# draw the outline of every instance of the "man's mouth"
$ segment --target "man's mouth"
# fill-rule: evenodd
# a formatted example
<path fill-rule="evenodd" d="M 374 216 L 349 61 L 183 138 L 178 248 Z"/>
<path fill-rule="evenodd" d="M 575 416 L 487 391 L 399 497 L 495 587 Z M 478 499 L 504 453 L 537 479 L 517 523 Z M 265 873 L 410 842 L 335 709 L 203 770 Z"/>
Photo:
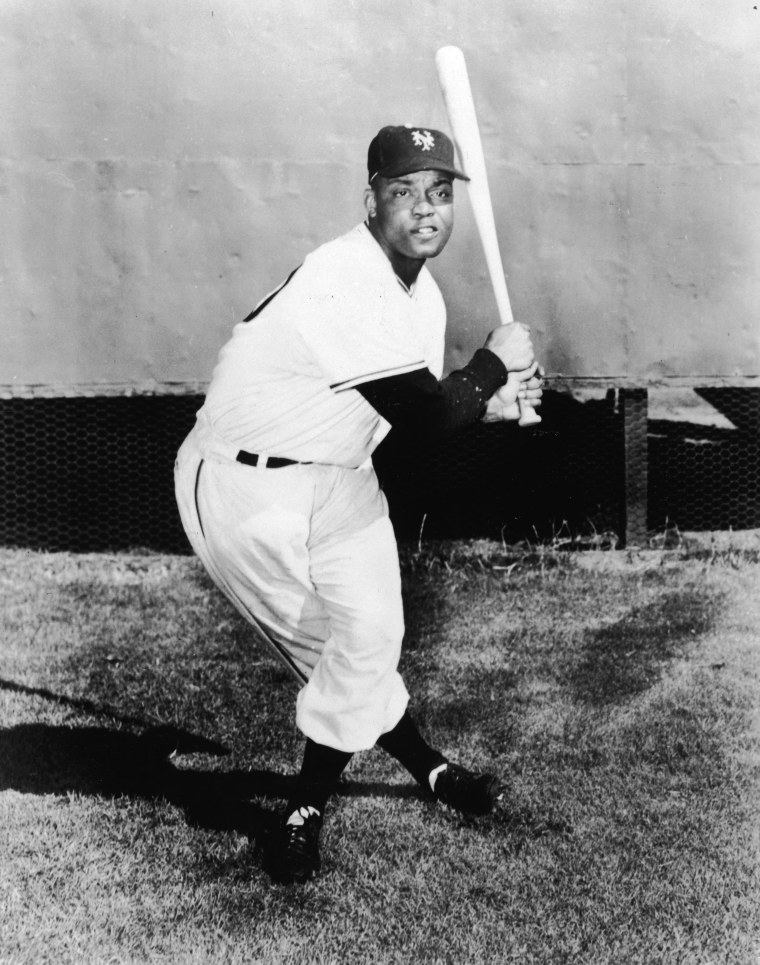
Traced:
<path fill-rule="evenodd" d="M 430 236 L 437 233 L 438 229 L 432 226 L 422 226 L 418 228 L 412 229 L 412 233 L 417 235 L 426 236 Z"/>

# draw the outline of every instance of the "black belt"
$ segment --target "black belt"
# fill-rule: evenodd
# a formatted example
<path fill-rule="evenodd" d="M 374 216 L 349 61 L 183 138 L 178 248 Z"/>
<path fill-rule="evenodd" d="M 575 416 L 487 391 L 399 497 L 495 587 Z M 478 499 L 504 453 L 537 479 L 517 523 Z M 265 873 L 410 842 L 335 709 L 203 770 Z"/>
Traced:
<path fill-rule="evenodd" d="M 240 450 L 236 457 L 236 461 L 248 465 L 257 466 L 262 457 L 258 454 Z M 281 457 L 268 457 L 265 464 L 265 468 L 280 468 L 299 463 L 299 461 Z M 301 464 L 310 464 L 308 463 L 300 463 Z"/>

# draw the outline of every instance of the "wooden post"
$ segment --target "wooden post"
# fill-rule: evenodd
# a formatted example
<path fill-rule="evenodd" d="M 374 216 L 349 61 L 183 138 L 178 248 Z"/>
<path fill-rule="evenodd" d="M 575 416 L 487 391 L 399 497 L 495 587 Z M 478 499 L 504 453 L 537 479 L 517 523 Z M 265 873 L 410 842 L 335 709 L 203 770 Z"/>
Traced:
<path fill-rule="evenodd" d="M 624 455 L 624 514 L 623 533 L 626 546 L 645 545 L 648 533 L 647 520 L 648 498 L 648 446 L 647 441 L 648 395 L 647 389 L 620 389 L 619 397 L 623 423 Z"/>

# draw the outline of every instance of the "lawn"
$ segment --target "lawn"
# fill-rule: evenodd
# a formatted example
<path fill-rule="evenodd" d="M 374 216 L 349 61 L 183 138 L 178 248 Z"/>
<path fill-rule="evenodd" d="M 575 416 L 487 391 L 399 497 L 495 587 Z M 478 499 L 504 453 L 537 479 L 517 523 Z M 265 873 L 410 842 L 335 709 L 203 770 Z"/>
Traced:
<path fill-rule="evenodd" d="M 76 555 L 0 550 L 3 635 L 0 663 L 0 962 L 4 963 L 441 963 L 758 965 L 760 957 L 760 536 L 740 542 L 680 539 L 670 550 L 580 552 L 474 544 L 409 546 L 403 553 L 408 628 L 402 667 L 421 727 L 442 749 L 463 762 L 497 770 L 509 780 L 505 808 L 492 818 L 465 819 L 425 799 L 396 764 L 376 750 L 354 757 L 327 819 L 322 877 L 302 888 L 273 885 L 262 868 L 262 858 L 303 747 L 293 723 L 294 685 L 189 557 L 142 554 Z"/>

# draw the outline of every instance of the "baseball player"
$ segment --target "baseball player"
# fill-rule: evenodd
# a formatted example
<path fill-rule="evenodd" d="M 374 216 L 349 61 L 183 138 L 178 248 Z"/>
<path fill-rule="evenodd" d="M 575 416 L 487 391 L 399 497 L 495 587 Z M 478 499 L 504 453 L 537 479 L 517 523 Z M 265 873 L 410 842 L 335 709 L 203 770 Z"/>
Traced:
<path fill-rule="evenodd" d="M 466 366 L 442 379 L 445 305 L 425 262 L 444 249 L 453 228 L 453 183 L 465 176 L 456 169 L 452 142 L 440 131 L 405 126 L 382 128 L 368 150 L 369 184 L 365 191 L 366 221 L 316 250 L 240 324 L 222 349 L 203 406 L 178 455 L 175 472 L 178 507 L 189 540 L 212 578 L 297 679 L 296 724 L 306 739 L 301 769 L 268 864 L 272 877 L 279 882 L 304 882 L 320 869 L 319 838 L 328 798 L 353 754 L 377 745 L 395 757 L 433 798 L 464 813 L 489 814 L 504 790 L 496 776 L 475 773 L 446 759 L 419 734 L 408 709 L 409 695 L 397 668 L 404 631 L 398 554 L 386 501 L 372 467 L 371 453 L 391 429 L 429 437 L 453 432 L 477 420 L 518 418 L 517 397 L 531 407 L 541 404 L 542 383 L 528 330 L 519 323 L 496 328 Z"/>

